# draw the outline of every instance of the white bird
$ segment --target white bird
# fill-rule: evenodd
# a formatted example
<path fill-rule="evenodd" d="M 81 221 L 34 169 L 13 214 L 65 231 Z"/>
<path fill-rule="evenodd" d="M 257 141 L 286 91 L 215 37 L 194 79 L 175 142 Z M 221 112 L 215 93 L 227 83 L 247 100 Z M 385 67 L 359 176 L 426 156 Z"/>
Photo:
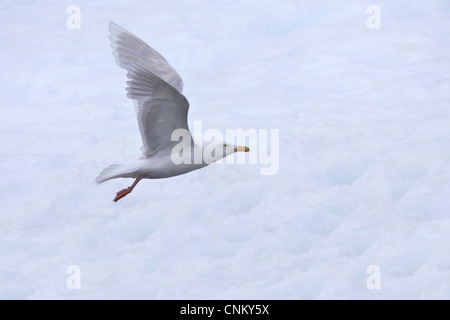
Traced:
<path fill-rule="evenodd" d="M 198 155 L 204 155 L 204 147 L 212 145 L 203 143 L 199 145 L 194 142 L 188 128 L 187 117 L 189 106 L 188 101 L 182 93 L 183 87 L 183 81 L 176 71 L 159 53 L 133 34 L 111 21 L 109 27 L 111 45 L 116 62 L 119 66 L 127 71 L 127 96 L 134 101 L 138 124 L 143 144 L 142 149 L 142 157 L 126 165 L 112 165 L 104 169 L 95 180 L 99 184 L 111 179 L 120 178 L 135 178 L 134 184 L 118 192 L 114 200 L 115 202 L 129 194 L 141 179 L 151 179 L 166 178 L 183 174 L 196 170 L 238 151 L 248 152 L 250 148 L 219 142 L 213 142 L 215 153 L 211 159 L 198 159 Z M 186 133 L 182 141 L 176 140 L 172 142 L 172 135 L 176 129 Z M 179 159 L 181 152 L 183 161 L 173 161 Z"/>

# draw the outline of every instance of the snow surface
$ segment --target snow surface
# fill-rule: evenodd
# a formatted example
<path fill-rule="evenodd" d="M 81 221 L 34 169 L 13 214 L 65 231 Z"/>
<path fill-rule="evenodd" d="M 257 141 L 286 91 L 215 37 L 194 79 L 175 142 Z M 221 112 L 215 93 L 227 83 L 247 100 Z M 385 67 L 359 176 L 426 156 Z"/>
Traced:
<path fill-rule="evenodd" d="M 3 0 L 0 15 L 1 72 L 0 83 L 0 299 L 418 299 L 450 299 L 450 57 L 450 2 L 446 0 L 406 1 L 155 1 L 45 1 Z M 125 72 L 113 62 L 106 25 L 112 20 L 136 34 L 160 52 L 182 76 L 191 106 L 189 121 L 202 120 L 204 128 L 280 129 L 280 166 L 277 175 L 260 175 L 261 165 L 214 165 L 176 178 L 142 181 L 130 195 L 115 204 L 112 200 L 117 191 L 131 184 L 131 180 L 117 179 L 98 186 L 93 181 L 100 171 L 109 164 L 126 162 L 138 157 L 141 143 L 131 101 L 125 97 Z M 68 30 L 66 7 L 74 4 L 81 8 L 81 29 Z M 369 5 L 378 5 L 381 11 L 381 29 L 369 30 L 366 25 Z M 366 284 L 370 264 L 380 267 L 381 289 L 369 289 Z M 66 282 L 71 264 L 81 269 L 81 289 L 68 289 Z"/>

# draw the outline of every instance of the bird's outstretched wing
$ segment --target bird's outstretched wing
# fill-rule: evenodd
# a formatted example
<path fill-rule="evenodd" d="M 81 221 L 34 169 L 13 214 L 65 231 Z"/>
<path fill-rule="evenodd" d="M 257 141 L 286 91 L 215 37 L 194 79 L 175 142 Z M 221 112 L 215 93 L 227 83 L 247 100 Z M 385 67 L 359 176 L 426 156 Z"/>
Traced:
<path fill-rule="evenodd" d="M 177 142 L 171 141 L 171 136 L 174 130 L 179 129 L 183 129 L 188 130 L 187 118 L 189 103 L 185 97 L 169 84 L 151 72 L 140 66 L 132 64 L 128 68 L 127 76 L 130 80 L 127 83 L 127 96 L 135 101 L 137 108 L 137 119 L 143 142 L 143 147 L 142 149 L 144 157 L 152 156 L 158 153 L 170 154 L 172 148 Z"/>
<path fill-rule="evenodd" d="M 183 81 L 176 71 L 159 53 L 133 34 L 113 22 L 109 22 L 109 37 L 114 56 L 117 64 L 128 71 L 128 65 L 133 64 L 143 67 L 159 77 L 182 93 L 183 89 Z"/>
<path fill-rule="evenodd" d="M 135 102 L 137 119 L 143 143 L 142 151 L 145 158 L 157 154 L 170 153 L 172 148 L 177 142 L 171 141 L 172 132 L 177 129 L 183 129 L 188 130 L 187 117 L 189 106 L 187 99 L 181 94 L 183 85 L 181 78 L 162 56 L 138 38 L 126 30 L 111 22 L 110 27 L 110 37 L 114 55 L 119 66 L 127 70 L 128 81 L 127 96 Z"/>

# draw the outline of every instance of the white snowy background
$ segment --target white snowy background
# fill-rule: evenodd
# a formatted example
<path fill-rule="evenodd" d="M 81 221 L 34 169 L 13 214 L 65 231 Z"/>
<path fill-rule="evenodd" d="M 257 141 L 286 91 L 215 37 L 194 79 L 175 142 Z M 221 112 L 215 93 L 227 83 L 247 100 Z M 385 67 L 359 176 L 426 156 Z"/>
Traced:
<path fill-rule="evenodd" d="M 450 2 L 446 0 L 382 1 L 236 1 L 53 1 L 3 0 L 0 11 L 0 299 L 450 299 Z M 93 180 L 103 168 L 113 163 L 125 163 L 140 156 L 141 142 L 131 101 L 125 97 L 125 72 L 115 64 L 109 45 L 107 25 L 112 20 L 134 33 L 165 56 L 185 80 L 185 94 L 191 105 L 189 121 L 203 120 L 203 129 L 280 129 L 278 174 L 266 176 L 260 174 L 261 165 L 214 165 L 176 178 L 142 181 L 130 195 L 114 204 L 115 193 L 133 181 L 119 178 L 97 186 Z M 81 29 L 67 29 L 67 6 L 78 5 L 81 10 Z M 70 290 L 66 285 L 68 266 L 75 265 L 81 269 L 81 288 Z M 381 288 L 370 290 L 366 284 L 370 265 L 380 267 Z M 381 29 L 368 29 L 369 5 L 380 6 Z"/>

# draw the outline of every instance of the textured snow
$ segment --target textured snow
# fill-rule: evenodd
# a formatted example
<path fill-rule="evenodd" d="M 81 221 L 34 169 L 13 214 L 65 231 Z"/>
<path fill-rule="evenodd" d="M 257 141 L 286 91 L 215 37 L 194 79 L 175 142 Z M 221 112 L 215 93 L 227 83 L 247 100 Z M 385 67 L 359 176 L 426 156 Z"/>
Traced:
<path fill-rule="evenodd" d="M 450 4 L 447 0 L 383 1 L 158 1 L 11 1 L 3 1 L 0 16 L 0 87 L 0 299 L 445 299 L 450 299 L 450 57 Z M 260 165 L 215 165 L 175 178 L 142 181 L 129 196 L 114 204 L 114 193 L 131 184 L 131 180 L 119 179 L 97 186 L 93 180 L 104 167 L 139 157 L 141 142 L 131 101 L 125 97 L 125 72 L 115 65 L 108 39 L 107 26 L 111 19 L 131 31 L 161 53 L 179 73 L 185 82 L 184 92 L 191 105 L 189 121 L 203 120 L 203 129 L 280 129 L 280 166 L 277 175 L 261 176 Z M 66 8 L 73 3 L 81 8 L 81 29 L 68 30 Z M 368 30 L 366 9 L 375 3 L 381 9 L 381 29 Z M 77 264 L 81 271 L 81 289 L 70 290 L 66 285 L 68 266 Z M 380 266 L 382 288 L 370 290 L 366 284 L 368 265 Z"/>

